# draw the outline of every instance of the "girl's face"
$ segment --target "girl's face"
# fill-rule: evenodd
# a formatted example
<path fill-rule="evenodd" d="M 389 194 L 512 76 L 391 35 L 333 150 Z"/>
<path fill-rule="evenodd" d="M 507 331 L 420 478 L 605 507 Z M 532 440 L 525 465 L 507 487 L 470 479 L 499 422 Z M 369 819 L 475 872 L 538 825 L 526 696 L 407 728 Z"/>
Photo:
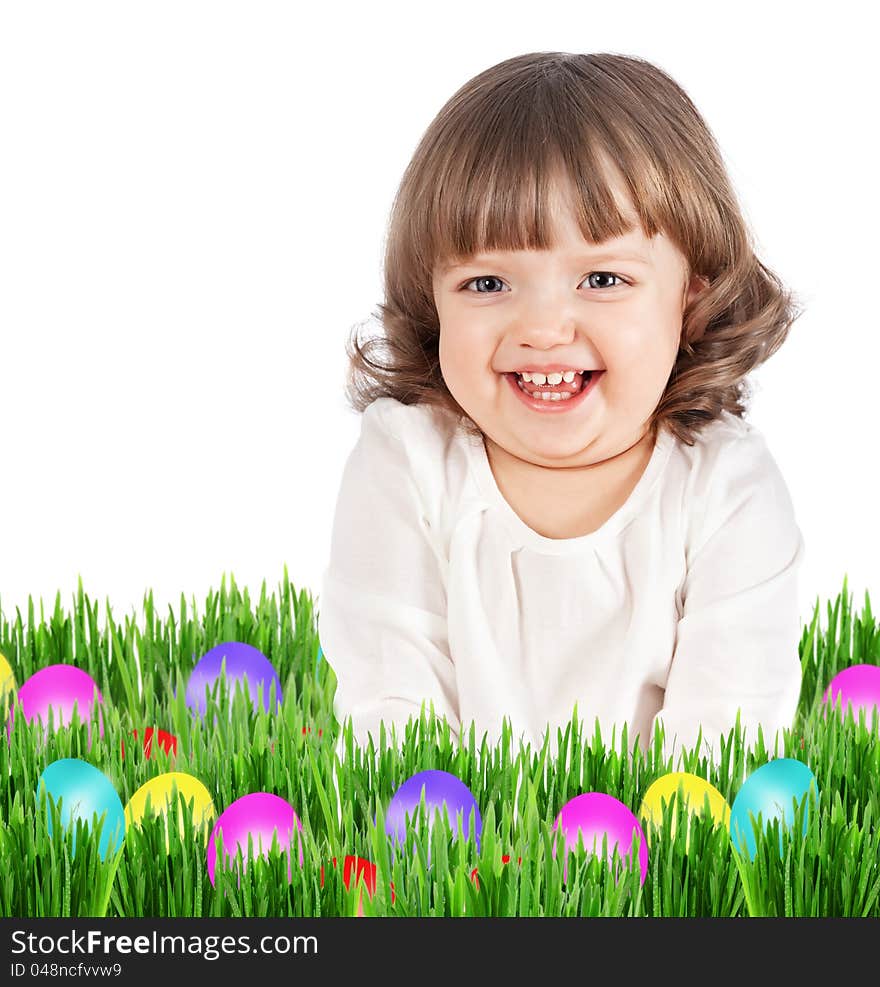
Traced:
<path fill-rule="evenodd" d="M 459 406 L 494 443 L 516 458 L 543 467 L 585 467 L 616 456 L 638 443 L 648 432 L 648 422 L 665 389 L 678 352 L 685 304 L 705 286 L 696 276 L 688 283 L 686 258 L 663 234 L 647 240 L 631 208 L 627 211 L 637 230 L 597 246 L 582 238 L 570 207 L 557 186 L 553 206 L 555 245 L 553 250 L 492 253 L 461 266 L 434 271 L 433 293 L 440 323 L 439 357 L 444 380 Z M 584 399 L 561 413 L 545 413 L 530 409 L 512 388 L 506 372 L 549 365 L 602 370 Z M 621 204 L 629 202 L 618 183 L 614 192 Z"/>

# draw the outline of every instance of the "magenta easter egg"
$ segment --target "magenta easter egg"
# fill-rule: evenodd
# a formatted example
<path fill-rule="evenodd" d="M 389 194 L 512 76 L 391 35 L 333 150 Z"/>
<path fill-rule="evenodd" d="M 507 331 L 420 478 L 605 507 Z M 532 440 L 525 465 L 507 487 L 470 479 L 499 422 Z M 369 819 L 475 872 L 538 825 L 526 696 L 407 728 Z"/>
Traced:
<path fill-rule="evenodd" d="M 66 664 L 55 664 L 37 671 L 26 680 L 18 691 L 18 696 L 26 721 L 41 720 L 48 728 L 49 710 L 51 706 L 54 725 L 58 726 L 70 724 L 75 704 L 80 722 L 88 722 L 91 717 L 94 703 L 103 704 L 103 698 L 95 682 L 87 672 L 75 666 Z M 10 738 L 16 709 L 12 707 L 6 732 Z M 103 723 L 99 714 L 99 734 L 103 737 Z"/>
<path fill-rule="evenodd" d="M 874 706 L 880 708 L 880 666 L 869 664 L 858 664 L 841 670 L 831 681 L 823 694 L 822 702 L 826 704 L 830 701 L 832 707 L 839 710 L 841 719 L 845 719 L 848 706 L 852 706 L 853 722 L 858 723 L 860 710 L 864 710 L 866 726 L 870 729 Z"/>
<path fill-rule="evenodd" d="M 207 704 L 206 690 L 212 689 L 225 669 L 230 698 L 235 690 L 243 687 L 246 678 L 248 691 L 255 711 L 259 711 L 261 694 L 263 710 L 270 711 L 270 691 L 273 684 L 275 690 L 276 708 L 280 708 L 282 699 L 281 684 L 276 671 L 266 656 L 254 646 L 242 642 L 232 641 L 220 644 L 211 649 L 197 662 L 190 675 L 186 688 L 185 699 L 188 706 L 204 716 Z"/>
<path fill-rule="evenodd" d="M 647 874 L 648 852 L 645 834 L 637 818 L 626 805 L 610 795 L 594 792 L 590 792 L 575 797 L 564 805 L 553 827 L 554 831 L 561 825 L 565 840 L 566 854 L 577 849 L 579 832 L 587 853 L 601 853 L 603 837 L 607 837 L 607 862 L 612 863 L 615 844 L 619 857 L 628 863 L 627 858 L 631 857 L 633 838 L 639 836 L 639 856 L 640 884 L 644 883 Z M 564 864 L 564 880 L 567 876 L 567 858 Z M 554 844 L 554 858 L 557 851 Z"/>
<path fill-rule="evenodd" d="M 248 860 L 248 838 L 252 840 L 254 852 L 267 858 L 275 833 L 280 848 L 289 854 L 289 849 L 295 828 L 301 831 L 302 826 L 292 806 L 285 800 L 271 793 L 259 792 L 242 796 L 226 808 L 217 819 L 209 837 L 207 852 L 207 866 L 210 882 L 214 886 L 217 858 L 221 845 L 226 856 L 228 866 L 233 862 L 240 847 L 245 866 Z M 296 840 L 299 844 L 299 864 L 303 863 L 302 841 Z M 290 864 L 288 858 L 288 876 L 290 880 Z"/>

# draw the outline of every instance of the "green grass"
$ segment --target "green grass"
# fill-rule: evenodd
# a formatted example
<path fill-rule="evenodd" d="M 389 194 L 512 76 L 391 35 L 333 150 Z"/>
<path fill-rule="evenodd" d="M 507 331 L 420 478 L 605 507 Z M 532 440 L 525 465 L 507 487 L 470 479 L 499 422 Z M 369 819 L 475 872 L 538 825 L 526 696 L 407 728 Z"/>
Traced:
<path fill-rule="evenodd" d="M 291 588 L 286 569 L 278 593 L 252 600 L 224 577 L 219 593 L 210 593 L 202 617 L 185 601 L 163 621 L 147 594 L 141 620 L 114 621 L 108 602 L 103 628 L 80 582 L 71 614 L 62 609 L 59 594 L 49 618 L 29 600 L 27 616 L 8 621 L 0 608 L 0 650 L 13 666 L 18 684 L 39 669 L 56 662 L 74 663 L 92 674 L 104 696 L 102 739 L 93 713 L 91 750 L 87 724 L 76 722 L 44 737 L 40 726 L 17 719 L 10 744 L 0 742 L 0 916 L 328 916 L 357 914 L 358 889 L 345 890 L 341 864 L 348 853 L 367 858 L 378 866 L 377 894 L 363 897 L 364 913 L 393 916 L 880 916 L 880 785 L 880 741 L 876 722 L 821 716 L 821 693 L 834 674 L 851 663 L 880 663 L 880 637 L 867 594 L 862 615 L 852 616 L 846 581 L 821 630 L 818 604 L 799 644 L 804 679 L 797 720 L 778 755 L 799 758 L 811 767 L 820 789 L 805 839 L 797 838 L 808 804 L 802 800 L 793 830 L 782 830 L 784 856 L 780 858 L 778 824 L 758 835 L 755 861 L 738 854 L 707 813 L 678 816 L 674 840 L 669 836 L 677 803 L 667 806 L 661 827 L 648 826 L 649 866 L 646 882 L 616 857 L 613 867 L 581 849 L 569 857 L 567 885 L 563 883 L 563 854 L 553 857 L 553 824 L 564 802 L 587 790 L 612 794 L 636 812 L 649 785 L 673 767 L 660 761 L 660 736 L 645 756 L 624 732 L 619 738 L 582 735 L 575 718 L 559 739 L 559 756 L 549 757 L 549 737 L 541 750 L 512 747 L 508 731 L 496 747 L 478 744 L 473 730 L 455 745 L 446 724 L 424 714 L 407 729 L 401 751 L 381 743 L 379 752 L 362 752 L 347 739 L 343 764 L 334 758 L 338 729 L 331 709 L 336 680 L 326 661 L 316 661 L 318 646 L 313 598 Z M 217 888 L 207 880 L 204 831 L 179 834 L 173 825 L 167 854 L 163 819 L 152 815 L 128 830 L 122 848 L 101 861 L 96 830 L 63 831 L 52 801 L 36 798 L 37 779 L 48 764 L 61 757 L 81 757 L 110 777 L 124 804 L 143 783 L 163 771 L 187 771 L 207 785 L 218 813 L 243 794 L 267 790 L 290 801 L 303 824 L 304 865 L 287 878 L 287 858 L 278 847 L 245 867 L 218 868 Z M 406 849 L 392 857 L 384 832 L 384 809 L 398 784 L 426 767 L 448 770 L 466 782 L 478 801 L 483 822 L 480 853 L 472 836 L 454 839 L 444 818 L 430 831 L 425 820 L 408 832 Z M 235 638 L 263 650 L 279 673 L 284 699 L 280 714 L 255 713 L 246 697 L 218 689 L 203 720 L 193 719 L 183 701 L 187 671 L 210 647 Z M 704 776 L 733 804 L 744 778 L 772 756 L 761 743 L 744 751 L 738 726 L 730 736 L 717 766 L 691 752 L 682 769 Z M 176 759 L 155 745 L 149 760 L 130 733 L 150 726 L 168 730 L 179 739 Z M 478 867 L 479 889 L 470 878 Z"/>

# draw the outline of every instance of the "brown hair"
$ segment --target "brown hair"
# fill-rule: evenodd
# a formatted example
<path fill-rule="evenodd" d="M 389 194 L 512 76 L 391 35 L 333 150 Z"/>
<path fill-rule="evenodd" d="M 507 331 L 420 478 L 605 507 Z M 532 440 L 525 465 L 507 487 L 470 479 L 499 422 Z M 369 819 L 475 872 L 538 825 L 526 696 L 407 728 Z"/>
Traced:
<path fill-rule="evenodd" d="M 703 276 L 709 285 L 683 312 L 680 347 L 670 378 L 648 426 L 654 437 L 662 425 L 690 446 L 701 429 L 727 411 L 742 418 L 745 376 L 780 348 L 800 311 L 778 277 L 758 259 L 715 139 L 686 93 L 663 70 L 640 58 L 618 54 L 541 52 L 512 57 L 478 74 L 455 93 L 430 124 L 405 171 L 392 208 L 384 262 L 384 303 L 379 305 L 384 335 L 359 342 L 356 327 L 346 349 L 350 361 L 346 389 L 348 401 L 360 413 L 378 397 L 390 396 L 406 404 L 431 404 L 452 411 L 469 434 L 481 434 L 445 386 L 439 362 L 439 320 L 433 297 L 433 273 L 438 264 L 488 250 L 544 249 L 550 246 L 547 221 L 551 176 L 559 172 L 572 186 L 581 234 L 595 244 L 632 230 L 607 183 L 602 163 L 610 162 L 621 175 L 647 238 L 663 231 L 685 255 L 689 273 Z M 385 363 L 372 359 L 377 349 L 388 354 Z"/>

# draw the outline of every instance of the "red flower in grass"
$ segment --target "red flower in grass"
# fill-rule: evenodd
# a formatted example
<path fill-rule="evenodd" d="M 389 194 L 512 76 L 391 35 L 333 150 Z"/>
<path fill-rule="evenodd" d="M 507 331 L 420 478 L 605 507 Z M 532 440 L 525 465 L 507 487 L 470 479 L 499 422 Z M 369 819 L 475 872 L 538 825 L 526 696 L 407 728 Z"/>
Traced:
<path fill-rule="evenodd" d="M 347 855 L 344 860 L 343 880 L 345 888 L 349 890 L 353 881 L 355 885 L 362 875 L 368 894 L 371 899 L 375 891 L 377 871 L 376 865 L 365 859 L 354 855 Z M 320 867 L 320 886 L 324 887 L 324 866 Z M 394 882 L 390 882 L 391 902 L 395 902 Z M 333 866 L 337 867 L 337 858 L 333 856 L 332 861 Z M 359 903 L 359 915 L 364 915 Z"/>
<path fill-rule="evenodd" d="M 302 733 L 304 736 L 307 732 L 311 733 L 311 727 L 305 727 L 305 725 L 302 729 Z M 270 742 L 270 749 L 273 754 L 274 752 L 274 742 Z M 323 734 L 323 730 L 319 728 L 318 735 L 320 738 Z"/>
<path fill-rule="evenodd" d="M 144 753 L 147 758 L 151 758 L 154 736 L 155 734 L 158 744 L 165 753 L 176 757 L 178 741 L 176 737 L 161 729 L 155 730 L 152 726 L 144 729 L 143 744 Z M 124 741 L 121 741 L 122 757 L 124 758 L 125 754 Z M 138 738 L 138 731 L 133 729 L 132 733 L 136 741 Z"/>
<path fill-rule="evenodd" d="M 475 884 L 478 891 L 480 888 L 478 874 L 478 869 L 475 867 L 471 873 L 471 877 Z M 502 855 L 502 863 L 505 864 L 509 863 L 510 859 L 510 855 Z M 518 856 L 518 863 L 522 864 L 522 858 Z"/>

